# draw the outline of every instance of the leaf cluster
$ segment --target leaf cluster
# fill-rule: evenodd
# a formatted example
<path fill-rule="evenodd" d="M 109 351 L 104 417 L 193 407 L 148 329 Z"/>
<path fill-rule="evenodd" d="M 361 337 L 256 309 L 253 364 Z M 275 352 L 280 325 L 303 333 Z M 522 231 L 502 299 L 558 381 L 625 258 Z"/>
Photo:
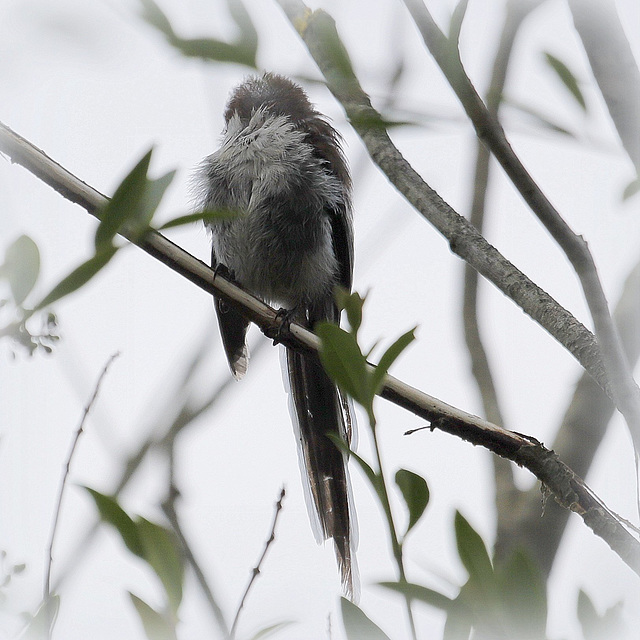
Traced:
<path fill-rule="evenodd" d="M 129 595 L 144 627 L 147 637 L 156 640 L 175 640 L 178 617 L 178 610 L 182 601 L 185 563 L 179 542 L 172 530 L 139 516 L 131 517 L 119 504 L 115 498 L 98 492 L 90 488 L 86 488 L 96 504 L 102 521 L 113 526 L 130 552 L 144 561 L 158 578 L 163 587 L 166 598 L 164 608 L 159 611 L 131 592 Z"/>

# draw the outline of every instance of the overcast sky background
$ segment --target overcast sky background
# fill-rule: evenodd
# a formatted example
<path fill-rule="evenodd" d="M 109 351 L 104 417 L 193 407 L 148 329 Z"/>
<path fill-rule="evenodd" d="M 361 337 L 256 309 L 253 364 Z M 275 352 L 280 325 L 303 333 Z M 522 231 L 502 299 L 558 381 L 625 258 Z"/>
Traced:
<path fill-rule="evenodd" d="M 114 352 L 122 353 L 108 374 L 74 459 L 55 552 L 53 581 L 67 570 L 97 514 L 79 484 L 111 492 L 125 456 L 171 421 L 171 396 L 195 350 L 207 349 L 190 392 L 202 399 L 228 376 L 210 297 L 136 248 L 128 247 L 86 288 L 55 305 L 63 338 L 52 356 L 11 357 L 9 344 L 0 344 L 0 545 L 10 563 L 26 562 L 28 570 L 11 583 L 0 611 L 0 639 L 18 629 L 17 612 L 35 609 L 41 596 L 46 547 L 61 472 L 75 428 L 102 366 Z M 155 146 L 152 175 L 178 169 L 158 216 L 163 220 L 189 210 L 189 178 L 196 164 L 217 147 L 227 93 L 249 70 L 184 59 L 138 18 L 134 0 L 0 0 L 0 119 L 89 184 L 108 195 L 151 144 Z M 241 637 L 280 620 L 298 621 L 277 637 L 325 639 L 331 613 L 332 638 L 342 638 L 337 611 L 339 584 L 331 546 L 317 547 L 308 522 L 276 349 L 265 349 L 255 358 L 245 379 L 182 435 L 178 443 L 177 482 L 183 496 L 178 506 L 187 534 L 225 612 L 230 619 L 268 534 L 275 501 L 283 482 L 288 491 L 276 539 L 245 609 Z M 517 153 L 572 227 L 590 243 L 611 305 L 618 299 L 624 278 L 640 257 L 638 197 L 622 204 L 621 192 L 634 176 L 596 90 L 564 1 L 549 0 L 528 19 L 517 41 L 507 95 L 544 113 L 578 134 L 578 141 L 544 132 L 510 110 L 504 110 L 508 133 Z M 370 162 L 328 90 L 309 84 L 310 97 L 343 134 L 355 181 L 356 259 L 354 289 L 368 293 L 363 342 L 388 342 L 417 324 L 417 340 L 393 368 L 394 375 L 440 399 L 473 413 L 481 412 L 462 337 L 460 310 L 463 266 L 440 236 L 404 202 Z M 378 105 L 399 56 L 406 56 L 407 71 L 395 99 L 409 114 L 430 115 L 428 127 L 395 129 L 391 136 L 429 184 L 461 214 L 468 210 L 476 137 L 399 2 L 377 0 L 318 2 L 334 16 L 364 88 Z M 403 467 L 424 475 L 431 489 L 431 506 L 407 543 L 408 579 L 451 593 L 467 578 L 454 552 L 453 515 L 458 508 L 489 543 L 494 539 L 493 483 L 489 453 L 446 434 L 426 431 L 404 438 L 405 430 L 423 425 L 416 417 L 382 401 L 377 404 L 386 472 Z M 483 282 L 481 317 L 508 428 L 550 442 L 581 371 L 574 359 L 500 293 Z M 145 638 L 126 590 L 158 606 L 161 592 L 151 573 L 126 551 L 116 535 L 104 526 L 86 555 L 61 586 L 62 603 L 55 637 L 69 639 Z M 0 159 L 0 252 L 22 232 L 36 240 L 42 256 L 40 295 L 91 254 L 96 221 L 21 168 Z M 573 515 L 550 581 L 550 638 L 578 638 L 574 613 L 578 588 L 584 588 L 601 611 L 622 599 L 629 619 L 640 625 L 638 578 Z M 591 326 L 576 277 L 564 257 L 498 169 L 489 196 L 488 240 L 583 322 Z M 374 584 L 396 578 L 380 512 L 361 473 L 351 469 L 360 528 L 361 607 L 394 638 L 406 637 L 402 602 Z M 633 455 L 624 422 L 616 417 L 587 479 L 590 486 L 616 512 L 636 522 Z M 246 2 L 260 34 L 260 68 L 290 75 L 320 77 L 307 52 L 275 2 L 254 0 Z M 471 0 L 462 34 L 462 58 L 472 79 L 484 91 L 502 19 L 502 1 Z M 209 0 L 160 1 L 181 35 L 232 38 L 234 31 L 224 2 Z M 167 469 L 161 456 L 151 456 L 122 498 L 126 509 L 159 520 Z M 181 614 L 180 639 L 213 637 L 210 616 L 190 575 Z M 580 79 L 590 109 L 586 118 L 542 60 L 546 50 L 567 62 Z M 201 259 L 209 260 L 205 230 L 196 225 L 171 232 L 170 238 Z M 636 56 L 640 60 L 640 8 L 635 0 L 618 0 L 617 5 Z M 436 611 L 416 605 L 421 637 L 439 637 L 444 620 Z M 430 0 L 427 5 L 445 26 L 455 1 Z M 364 420 L 360 419 L 360 454 L 372 454 Z M 517 472 L 523 487 L 534 482 L 529 472 Z M 405 518 L 396 494 L 397 519 Z M 263 339 L 253 328 L 252 344 Z"/>

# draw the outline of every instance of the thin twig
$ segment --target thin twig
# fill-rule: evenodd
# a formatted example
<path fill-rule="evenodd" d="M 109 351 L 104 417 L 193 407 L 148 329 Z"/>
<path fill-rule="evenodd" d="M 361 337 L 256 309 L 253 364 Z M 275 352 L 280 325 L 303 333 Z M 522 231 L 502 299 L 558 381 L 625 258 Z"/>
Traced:
<path fill-rule="evenodd" d="M 84 430 L 84 425 L 88 415 L 96 399 L 100 389 L 101 384 L 112 363 L 120 354 L 118 351 L 110 357 L 99 376 L 90 399 L 84 410 L 78 427 L 75 433 L 65 465 L 54 512 L 54 516 L 48 548 L 45 573 L 43 597 L 45 601 L 51 596 L 50 584 L 51 572 L 53 557 L 53 548 L 55 541 L 62 503 L 72 460 L 76 450 L 80 438 Z"/>
<path fill-rule="evenodd" d="M 217 625 L 222 633 L 224 638 L 227 639 L 231 637 L 229 633 L 226 621 L 223 613 L 215 598 L 202 569 L 194 554 L 192 549 L 187 540 L 180 524 L 175 508 L 175 497 L 179 494 L 174 485 L 172 485 L 169 498 L 162 503 L 162 508 L 167 518 L 181 545 L 182 550 L 197 579 L 199 585 L 215 618 Z"/>
<path fill-rule="evenodd" d="M 275 530 L 286 492 L 284 485 L 281 490 L 279 498 L 275 505 L 275 511 L 269 537 L 266 542 L 265 546 L 256 566 L 254 568 L 249 581 L 236 612 L 231 629 L 231 638 L 235 639 L 237 627 L 239 621 L 240 615 L 252 586 L 260 573 L 262 565 L 269 548 L 275 539 Z"/>
<path fill-rule="evenodd" d="M 124 465 L 123 470 L 116 484 L 112 495 L 117 496 L 125 489 L 150 452 L 160 448 L 172 447 L 177 437 L 202 414 L 210 409 L 226 392 L 233 384 L 232 376 L 225 376 L 222 382 L 211 393 L 209 397 L 195 406 L 189 401 L 184 401 L 180 396 L 193 374 L 197 363 L 203 352 L 203 346 L 199 344 L 184 373 L 179 393 L 168 398 L 165 407 L 158 412 L 164 416 L 173 414 L 177 405 L 182 402 L 182 407 L 170 425 L 163 430 L 156 423 L 153 429 L 146 429 L 150 432 L 163 432 L 162 437 L 145 440 L 134 453 L 129 456 Z M 223 637 L 228 638 L 228 628 L 219 605 L 203 571 L 193 554 L 189 555 L 187 550 L 187 559 L 192 567 L 198 583 L 203 593 L 215 620 Z M 87 532 L 72 560 L 58 578 L 56 589 L 81 561 L 82 555 L 86 550 L 90 541 L 97 531 L 97 524 Z M 187 542 L 179 527 L 179 523 L 176 518 L 172 520 L 171 513 L 166 513 L 185 549 L 189 549 Z M 266 342 L 262 341 L 251 351 L 254 360 L 262 353 Z"/>
<path fill-rule="evenodd" d="M 467 262 L 464 269 L 463 320 L 465 340 L 471 361 L 471 369 L 481 397 L 486 418 L 494 424 L 505 426 L 491 368 L 481 335 L 478 318 L 479 273 Z M 514 43 L 521 24 L 531 11 L 539 5 L 540 1 L 526 3 L 521 0 L 509 0 L 504 23 L 492 68 L 492 76 L 486 96 L 487 111 L 497 119 L 502 99 Z M 510 462 L 498 456 L 493 456 L 495 486 L 495 500 L 497 508 L 497 540 L 502 540 L 501 531 L 514 516 L 513 505 L 519 493 L 514 481 L 513 469 Z M 478 138 L 473 183 L 473 195 L 469 219 L 482 235 L 486 212 L 486 201 L 491 170 L 491 155 L 489 149 Z M 496 545 L 496 555 L 501 551 Z"/>
<path fill-rule="evenodd" d="M 113 361 L 119 356 L 119 352 L 115 352 L 108 360 L 98 378 L 92 395 L 88 403 L 85 407 L 78 427 L 75 433 L 65 465 L 54 512 L 54 517 L 47 552 L 43 593 L 43 605 L 46 609 L 48 620 L 46 627 L 46 636 L 50 639 L 54 620 L 54 610 L 48 605 L 52 597 L 51 588 L 51 574 L 53 558 L 53 549 L 55 542 L 62 505 L 72 460 L 80 438 L 84 430 L 84 425 L 88 415 L 98 395 L 103 380 Z"/>

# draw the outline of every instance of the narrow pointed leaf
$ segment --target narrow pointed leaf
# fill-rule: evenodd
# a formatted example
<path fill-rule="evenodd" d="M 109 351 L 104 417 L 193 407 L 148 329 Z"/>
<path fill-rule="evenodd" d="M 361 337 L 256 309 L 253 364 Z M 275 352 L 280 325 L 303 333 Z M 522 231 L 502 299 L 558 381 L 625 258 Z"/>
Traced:
<path fill-rule="evenodd" d="M 102 209 L 100 216 L 101 220 L 95 235 L 95 246 L 97 250 L 111 244 L 114 237 L 128 220 L 140 219 L 144 204 L 144 200 L 147 187 L 147 174 L 153 149 L 150 149 L 129 173 L 117 188 L 113 196 Z"/>
<path fill-rule="evenodd" d="M 210 210 L 198 212 L 177 217 L 161 225 L 158 229 L 160 231 L 201 221 L 205 223 L 228 219 L 235 217 L 239 214 L 235 211 L 224 209 L 218 210 Z"/>
<path fill-rule="evenodd" d="M 95 255 L 83 263 L 62 280 L 36 305 L 34 310 L 38 310 L 48 306 L 65 296 L 75 291 L 83 286 L 103 268 L 104 268 L 117 252 L 118 248 L 111 245 L 107 245 L 99 250 Z"/>
<path fill-rule="evenodd" d="M 348 321 L 353 333 L 357 334 L 362 322 L 362 310 L 365 300 L 356 292 L 349 293 L 347 290 L 340 287 L 336 289 L 336 298 L 339 308 L 344 309 L 347 315 Z"/>
<path fill-rule="evenodd" d="M 153 0 L 141 0 L 142 8 L 141 16 L 143 20 L 169 37 L 173 37 L 175 33 L 167 17 Z"/>
<path fill-rule="evenodd" d="M 443 634 L 443 640 L 469 640 L 472 628 L 472 622 L 468 610 L 462 605 L 455 601 L 448 613 Z"/>
<path fill-rule="evenodd" d="M 361 404 L 368 406 L 369 395 L 367 391 L 367 377 L 366 362 L 353 335 L 330 323 L 321 322 L 316 325 L 315 331 L 321 340 L 320 359 L 325 369 L 333 380 L 348 394 Z"/>
<path fill-rule="evenodd" d="M 569 91 L 581 107 L 582 109 L 586 111 L 586 102 L 582 93 L 579 87 L 579 84 L 575 76 L 565 63 L 550 53 L 546 52 L 544 55 L 547 63 L 555 72 L 561 81 Z"/>
<path fill-rule="evenodd" d="M 623 192 L 622 196 L 622 200 L 625 201 L 627 200 L 639 192 L 640 192 L 640 177 L 635 179 L 626 186 Z"/>
<path fill-rule="evenodd" d="M 579 593 L 577 611 L 579 620 L 585 640 L 607 640 L 615 638 L 623 638 L 632 637 L 627 633 L 625 633 L 625 626 L 623 614 L 623 603 L 619 602 L 606 611 L 604 615 L 600 615 L 588 595 L 581 589 Z"/>
<path fill-rule="evenodd" d="M 426 481 L 420 476 L 410 471 L 403 469 L 399 469 L 395 476 L 395 480 L 402 493 L 404 499 L 409 511 L 409 521 L 406 533 L 408 533 L 419 520 L 425 510 L 429 500 L 429 490 Z"/>
<path fill-rule="evenodd" d="M 141 0 L 143 7 L 141 16 L 147 23 L 160 31 L 171 45 L 186 56 L 223 62 L 235 62 L 255 68 L 257 64 L 255 58 L 257 50 L 257 34 L 248 14 L 239 0 L 229 3 L 233 8 L 232 15 L 240 30 L 240 37 L 236 43 L 230 43 L 211 38 L 181 38 L 174 30 L 168 18 L 153 0 Z"/>
<path fill-rule="evenodd" d="M 544 638 L 547 621 L 547 607 L 546 586 L 538 568 L 529 555 L 524 551 L 520 549 L 514 552 L 504 565 L 500 566 L 496 573 L 499 589 L 498 597 L 502 605 L 502 609 L 505 613 L 510 635 L 524 640 Z"/>
<path fill-rule="evenodd" d="M 409 345 L 415 338 L 415 327 L 398 338 L 386 351 L 382 356 L 373 374 L 372 383 L 374 393 L 377 393 L 381 387 L 384 377 L 387 373 L 393 363 Z"/>
<path fill-rule="evenodd" d="M 341 607 L 343 623 L 348 640 L 389 640 L 389 638 L 376 624 L 372 622 L 360 608 L 345 598 L 341 598 Z"/>
<path fill-rule="evenodd" d="M 291 621 L 284 621 L 269 626 L 262 629 L 252 636 L 250 640 L 261 640 L 268 637 L 289 626 L 295 623 Z"/>
<path fill-rule="evenodd" d="M 129 592 L 130 598 L 138 614 L 143 626 L 146 635 L 149 640 L 176 640 L 175 630 L 166 618 L 137 596 Z"/>
<path fill-rule="evenodd" d="M 247 10 L 242 0 L 227 0 L 228 9 L 230 14 L 240 31 L 240 45 L 255 57 L 257 51 L 258 43 L 258 35 L 250 15 Z"/>
<path fill-rule="evenodd" d="M 60 604 L 60 597 L 56 594 L 46 599 L 40 606 L 35 614 L 30 620 L 19 636 L 21 640 L 40 640 L 51 637 L 51 633 L 55 624 L 59 610 Z"/>
<path fill-rule="evenodd" d="M 102 521 L 112 525 L 117 530 L 128 549 L 138 557 L 144 558 L 144 548 L 136 525 L 129 515 L 127 514 L 113 497 L 105 495 L 87 487 L 84 487 L 92 497 L 99 511 Z"/>
<path fill-rule="evenodd" d="M 34 287 L 40 271 L 40 254 L 36 244 L 28 235 L 21 235 L 6 250 L 4 263 L 0 269 L 0 273 L 8 280 L 12 295 L 16 305 L 21 305 Z"/>
<path fill-rule="evenodd" d="M 474 530 L 466 519 L 458 512 L 456 512 L 455 519 L 455 527 L 456 539 L 459 557 L 469 574 L 471 579 L 480 585 L 487 586 L 494 584 L 494 577 L 493 568 L 485 545 L 480 535 Z"/>
<path fill-rule="evenodd" d="M 168 597 L 172 612 L 176 615 L 182 599 L 184 572 L 184 565 L 179 544 L 175 536 L 172 532 L 158 524 L 149 521 L 143 518 L 139 518 L 135 522 L 136 529 L 143 548 L 143 556 L 161 580 Z"/>
<path fill-rule="evenodd" d="M 146 182 L 142 205 L 139 216 L 136 222 L 142 232 L 146 231 L 150 225 L 153 217 L 167 189 L 170 185 L 177 171 L 173 170 L 158 178 L 153 180 L 147 180 Z"/>
<path fill-rule="evenodd" d="M 414 600 L 418 600 L 439 609 L 446 611 L 452 606 L 453 600 L 447 596 L 436 591 L 418 584 L 411 583 L 389 582 L 380 582 L 379 585 L 383 587 L 400 593 Z"/>

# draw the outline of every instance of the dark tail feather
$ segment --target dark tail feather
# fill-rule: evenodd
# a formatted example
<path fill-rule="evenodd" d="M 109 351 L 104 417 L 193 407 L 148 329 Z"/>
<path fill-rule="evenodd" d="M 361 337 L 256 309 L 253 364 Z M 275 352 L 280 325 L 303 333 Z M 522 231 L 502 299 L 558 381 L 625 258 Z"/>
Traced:
<path fill-rule="evenodd" d="M 291 401 L 296 425 L 303 477 L 308 480 L 310 516 L 313 522 L 317 514 L 319 541 L 333 538 L 344 593 L 352 599 L 357 598 L 357 570 L 353 548 L 354 516 L 350 507 L 350 486 L 346 463 L 346 457 L 326 435 L 330 433 L 342 437 L 349 445 L 351 433 L 351 420 L 348 406 L 325 372 L 316 354 L 304 354 L 287 349 L 286 354 Z"/>

